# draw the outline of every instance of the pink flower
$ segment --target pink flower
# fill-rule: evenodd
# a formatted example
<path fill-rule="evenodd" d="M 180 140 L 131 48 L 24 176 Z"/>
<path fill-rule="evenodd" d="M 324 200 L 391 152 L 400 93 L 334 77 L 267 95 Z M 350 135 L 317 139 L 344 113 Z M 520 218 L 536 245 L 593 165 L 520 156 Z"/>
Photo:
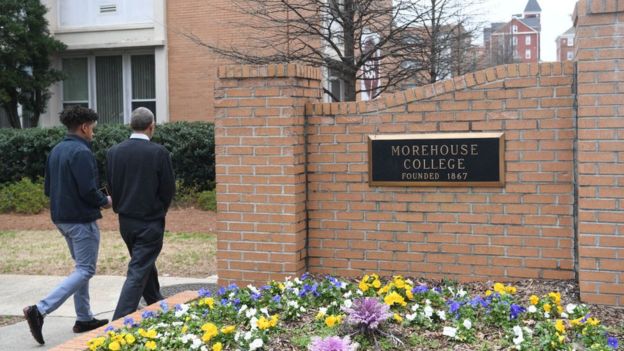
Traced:
<path fill-rule="evenodd" d="M 359 345 L 356 343 L 351 343 L 349 336 L 345 336 L 343 339 L 337 336 L 332 336 L 324 338 L 313 337 L 310 345 L 309 346 L 309 351 L 356 351 Z"/>

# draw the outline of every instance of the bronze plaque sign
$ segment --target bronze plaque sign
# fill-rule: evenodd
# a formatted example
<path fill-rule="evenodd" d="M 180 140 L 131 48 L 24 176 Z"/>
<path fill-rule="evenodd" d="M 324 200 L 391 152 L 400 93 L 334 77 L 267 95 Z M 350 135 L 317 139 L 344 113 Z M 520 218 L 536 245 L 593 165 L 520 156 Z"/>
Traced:
<path fill-rule="evenodd" d="M 369 135 L 369 185 L 374 186 L 504 186 L 504 133 L 438 133 L 433 134 L 383 135 Z"/>

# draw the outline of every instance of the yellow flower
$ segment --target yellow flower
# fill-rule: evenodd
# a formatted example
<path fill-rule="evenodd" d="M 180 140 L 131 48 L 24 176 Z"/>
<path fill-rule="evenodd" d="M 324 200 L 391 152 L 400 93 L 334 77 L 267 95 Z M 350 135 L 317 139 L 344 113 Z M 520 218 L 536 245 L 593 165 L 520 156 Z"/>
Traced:
<path fill-rule="evenodd" d="M 121 349 L 121 348 L 120 344 L 116 341 L 114 341 L 110 343 L 108 348 L 112 351 L 117 351 Z"/>
<path fill-rule="evenodd" d="M 206 305 L 211 309 L 213 309 L 214 305 L 214 298 L 211 297 L 201 298 L 198 304 L 200 306 Z"/>
<path fill-rule="evenodd" d="M 285 287 L 284 284 L 280 283 L 279 282 L 278 287 L 281 291 L 284 291 Z"/>
<path fill-rule="evenodd" d="M 402 276 L 394 276 L 394 284 L 398 289 L 402 289 L 405 285 L 405 283 Z"/>
<path fill-rule="evenodd" d="M 229 334 L 235 331 L 236 327 L 233 325 L 229 325 L 221 328 L 221 332 L 224 334 Z"/>
<path fill-rule="evenodd" d="M 515 287 L 511 286 L 507 286 L 506 288 L 505 286 L 505 291 L 510 294 L 512 294 L 512 295 L 516 293 L 517 289 Z"/>
<path fill-rule="evenodd" d="M 561 301 L 561 296 L 559 292 L 552 292 L 547 295 L 554 300 L 555 304 L 559 305 Z"/>
<path fill-rule="evenodd" d="M 184 325 L 181 330 L 182 333 L 186 333 L 188 330 L 188 326 L 186 325 Z"/>
<path fill-rule="evenodd" d="M 399 323 L 400 323 L 404 320 L 403 319 L 399 314 L 395 313 L 394 312 L 393 319 Z"/>
<path fill-rule="evenodd" d="M 402 306 L 406 306 L 407 304 L 404 299 L 401 295 L 395 292 L 393 292 L 389 294 L 384 298 L 384 301 L 387 305 L 392 306 L 395 304 L 401 305 Z"/>
<path fill-rule="evenodd" d="M 375 289 L 379 289 L 381 285 L 381 282 L 377 279 L 375 279 L 372 284 L 372 285 Z"/>
<path fill-rule="evenodd" d="M 561 319 L 557 319 L 555 323 L 555 328 L 558 332 L 562 334 L 565 333 L 565 326 L 562 320 Z"/>
<path fill-rule="evenodd" d="M 153 329 L 146 331 L 144 329 L 140 328 L 139 331 L 139 335 L 145 338 L 147 338 L 152 339 L 157 337 L 157 331 Z"/>
<path fill-rule="evenodd" d="M 407 297 L 409 300 L 413 300 L 414 297 L 412 291 L 413 287 L 410 285 L 406 284 L 405 287 L 405 293 Z"/>
<path fill-rule="evenodd" d="M 536 305 L 539 301 L 539 297 L 535 295 L 531 295 L 529 299 L 531 304 L 534 305 Z"/>
<path fill-rule="evenodd" d="M 601 323 L 600 322 L 598 319 L 594 318 L 588 318 L 587 320 L 587 324 L 594 326 L 595 326 Z"/>
<path fill-rule="evenodd" d="M 125 341 L 126 341 L 128 345 L 132 345 L 136 340 L 136 338 L 131 334 L 126 334 L 125 337 Z"/>
<path fill-rule="evenodd" d="M 564 310 L 562 306 L 561 305 L 557 305 L 557 310 L 560 315 Z"/>
<path fill-rule="evenodd" d="M 486 297 L 491 295 L 492 293 L 492 291 L 490 290 L 486 290 L 485 294 L 486 296 Z"/>
<path fill-rule="evenodd" d="M 341 323 L 342 318 L 341 316 L 331 315 L 325 319 L 325 324 L 330 328 L 335 326 L 336 325 Z"/>
<path fill-rule="evenodd" d="M 280 315 L 276 314 L 271 316 L 270 323 L 271 327 L 275 327 L 277 325 L 279 316 Z"/>
<path fill-rule="evenodd" d="M 270 321 L 263 316 L 262 316 L 257 320 L 256 324 L 259 329 L 262 330 L 268 329 L 271 326 Z"/>
<path fill-rule="evenodd" d="M 145 343 L 145 348 L 149 350 L 155 350 L 157 346 L 156 342 L 152 340 L 149 341 Z"/>
<path fill-rule="evenodd" d="M 550 313 L 552 306 L 549 304 L 544 304 L 543 307 L 544 311 L 548 313 Z"/>
<path fill-rule="evenodd" d="M 368 291 L 369 287 L 367 283 L 363 280 L 361 282 L 360 280 L 359 286 L 358 286 L 360 290 L 364 292 Z"/>
<path fill-rule="evenodd" d="M 565 339 L 565 336 L 563 335 L 559 335 L 559 336 L 558 338 L 560 343 L 563 343 Z"/>
<path fill-rule="evenodd" d="M 214 344 L 212 348 L 212 351 L 222 351 L 223 347 L 222 343 L 220 342 L 218 342 Z"/>
<path fill-rule="evenodd" d="M 325 311 L 321 310 L 320 309 L 315 318 L 317 320 L 323 319 L 322 318 L 326 315 Z"/>
<path fill-rule="evenodd" d="M 582 324 L 581 319 L 584 317 L 579 317 L 579 318 L 571 320 L 570 321 L 571 326 L 574 326 L 572 327 L 578 326 Z"/>
<path fill-rule="evenodd" d="M 493 290 L 501 295 L 505 295 L 506 294 L 506 290 L 504 284 L 500 283 L 495 283 L 493 289 Z"/>
<path fill-rule="evenodd" d="M 216 325 L 210 322 L 203 325 L 202 325 L 201 329 L 205 332 L 202 337 L 202 341 L 207 342 L 211 339 L 218 334 L 218 329 Z"/>

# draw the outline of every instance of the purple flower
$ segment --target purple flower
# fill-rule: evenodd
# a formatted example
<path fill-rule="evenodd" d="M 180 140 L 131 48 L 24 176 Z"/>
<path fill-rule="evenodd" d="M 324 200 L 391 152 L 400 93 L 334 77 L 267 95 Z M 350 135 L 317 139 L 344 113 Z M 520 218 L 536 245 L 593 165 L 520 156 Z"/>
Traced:
<path fill-rule="evenodd" d="M 487 307 L 489 304 L 489 302 L 485 300 L 480 296 L 475 296 L 470 302 L 471 307 L 475 308 L 476 307 L 480 305 L 483 307 Z"/>
<path fill-rule="evenodd" d="M 109 324 L 105 329 L 104 331 L 107 332 L 111 331 L 115 331 L 115 329 L 113 325 Z"/>
<path fill-rule="evenodd" d="M 350 308 L 346 308 L 345 311 L 347 314 L 346 321 L 350 324 L 356 325 L 361 327 L 367 331 L 369 331 L 377 329 L 380 323 L 386 320 L 393 315 L 389 311 L 389 306 L 379 301 L 378 299 L 369 297 L 358 299 L 356 299 Z"/>
<path fill-rule="evenodd" d="M 123 322 L 124 326 L 131 327 L 137 326 L 133 318 L 131 317 L 125 317 Z"/>
<path fill-rule="evenodd" d="M 182 310 L 182 306 L 179 304 L 177 304 L 174 306 L 175 310 L 176 311 L 180 311 Z"/>
<path fill-rule="evenodd" d="M 607 344 L 613 349 L 617 349 L 619 345 L 618 340 L 616 337 L 608 337 Z"/>
<path fill-rule="evenodd" d="M 422 293 L 426 293 L 429 290 L 426 284 L 422 285 L 419 285 L 415 287 L 412 289 L 412 293 L 418 294 Z"/>
<path fill-rule="evenodd" d="M 461 306 L 461 305 L 459 302 L 451 300 L 450 299 L 447 303 L 449 306 L 449 313 L 454 314 L 455 316 L 455 318 L 459 318 L 459 312 L 458 312 Z"/>
<path fill-rule="evenodd" d="M 204 288 L 200 288 L 198 292 L 199 297 L 209 297 L 211 296 L 211 292 L 208 290 Z"/>
<path fill-rule="evenodd" d="M 272 301 L 276 303 L 280 303 L 281 299 L 281 296 L 279 295 L 274 295 L 272 299 Z"/>
<path fill-rule="evenodd" d="M 155 317 L 155 315 L 153 311 L 147 310 L 143 312 L 141 316 L 143 320 L 144 319 L 147 319 Z"/>
<path fill-rule="evenodd" d="M 307 272 L 306 272 L 301 276 L 301 280 L 305 280 L 309 278 L 310 276 L 311 275 Z"/>
<path fill-rule="evenodd" d="M 163 299 L 160 303 L 160 308 L 161 306 L 162 311 L 166 313 L 169 309 L 167 302 L 164 300 Z"/>
<path fill-rule="evenodd" d="M 356 351 L 359 345 L 356 343 L 352 343 L 348 335 L 343 338 L 336 336 L 331 336 L 325 338 L 313 337 L 308 349 L 311 351 Z"/>
<path fill-rule="evenodd" d="M 525 312 L 526 310 L 527 309 L 519 305 L 513 304 L 511 304 L 510 309 L 510 316 L 512 320 L 517 318 L 519 314 Z"/>
<path fill-rule="evenodd" d="M 250 297 L 251 297 L 252 300 L 256 301 L 262 297 L 262 294 L 260 293 L 252 292 Z"/>

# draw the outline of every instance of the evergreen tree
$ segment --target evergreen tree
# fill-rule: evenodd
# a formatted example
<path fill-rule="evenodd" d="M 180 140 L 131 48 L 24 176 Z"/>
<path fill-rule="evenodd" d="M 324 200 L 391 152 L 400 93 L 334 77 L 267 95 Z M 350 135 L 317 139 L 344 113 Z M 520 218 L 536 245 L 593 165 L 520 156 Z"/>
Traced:
<path fill-rule="evenodd" d="M 40 114 L 44 112 L 50 95 L 48 88 L 51 84 L 62 79 L 62 72 L 51 68 L 51 57 L 65 49 L 65 45 L 51 36 L 45 16 L 47 9 L 39 0 L 0 0 L 0 107 L 4 108 L 8 115 L 10 124 L 14 128 L 21 128 L 18 112 L 18 103 L 22 106 L 24 116 L 29 116 L 27 125 L 35 127 L 38 123 Z"/>

